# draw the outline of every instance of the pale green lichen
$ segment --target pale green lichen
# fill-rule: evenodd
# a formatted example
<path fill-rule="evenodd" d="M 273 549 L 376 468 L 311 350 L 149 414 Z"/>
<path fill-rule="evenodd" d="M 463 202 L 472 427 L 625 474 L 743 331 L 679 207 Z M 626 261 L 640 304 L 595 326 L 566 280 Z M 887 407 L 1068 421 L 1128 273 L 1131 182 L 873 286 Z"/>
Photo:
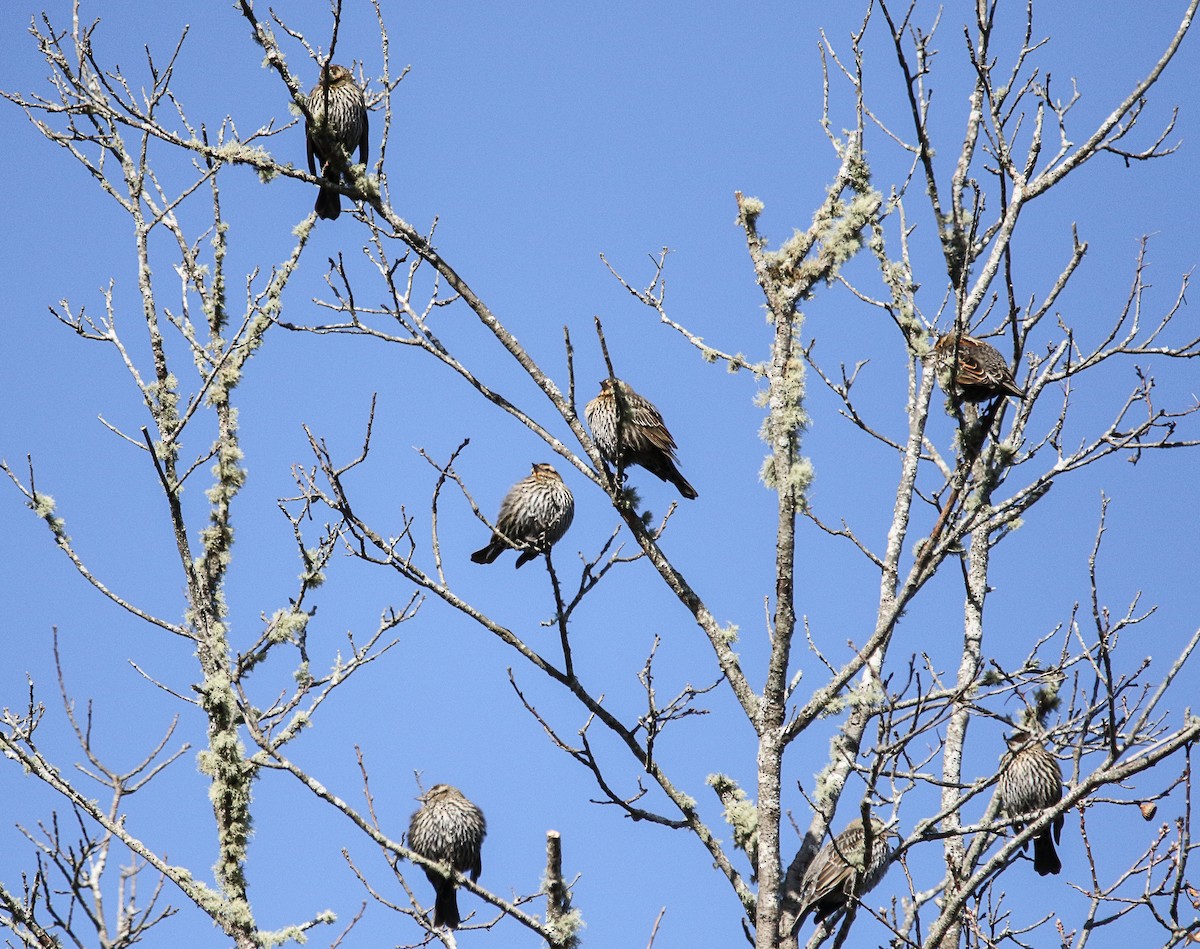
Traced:
<path fill-rule="evenodd" d="M 853 708 L 865 708 L 869 709 L 883 704 L 887 696 L 874 680 L 869 684 L 863 683 L 848 695 L 848 704 Z"/>
<path fill-rule="evenodd" d="M 28 505 L 35 514 L 46 523 L 53 533 L 57 540 L 63 543 L 68 543 L 70 539 L 66 532 L 64 519 L 55 515 L 56 502 L 52 496 L 39 492 L 34 495 Z"/>
<path fill-rule="evenodd" d="M 580 912 L 576 909 L 571 909 L 557 917 L 553 925 L 547 924 L 547 928 L 553 939 L 554 946 L 564 949 L 573 949 L 580 945 L 579 933 L 586 925 Z"/>
<path fill-rule="evenodd" d="M 803 506 L 806 502 L 805 497 L 815 478 L 815 470 L 809 459 L 802 457 L 796 460 L 787 470 L 787 476 L 783 480 L 777 477 L 775 461 L 774 456 L 766 456 L 760 471 L 760 479 L 766 487 L 777 491 L 786 485 L 790 487 L 795 498 Z"/>
<path fill-rule="evenodd" d="M 841 266 L 857 254 L 863 245 L 862 231 L 877 221 L 882 195 L 870 186 L 869 169 L 855 142 L 845 145 L 845 172 L 829 186 L 826 199 L 814 213 L 810 227 L 805 231 L 797 230 L 779 249 L 766 257 L 776 282 L 792 301 L 807 299 L 818 282 L 830 284 L 836 279 Z M 841 195 L 848 186 L 853 194 L 848 200 Z"/>
<path fill-rule="evenodd" d="M 155 417 L 165 432 L 169 432 L 168 424 L 176 420 L 178 405 L 178 380 L 173 374 L 169 373 L 162 379 L 146 384 L 145 389 L 146 395 L 153 405 Z"/>
<path fill-rule="evenodd" d="M 247 758 L 236 728 L 242 719 L 227 669 L 218 668 L 210 672 L 198 689 L 201 703 L 209 722 L 209 747 L 197 753 L 198 770 L 210 777 L 209 797 L 217 820 L 219 853 L 213 872 L 229 899 L 229 908 L 246 917 L 238 921 L 238 926 L 254 926 L 247 907 L 239 907 L 246 887 L 244 869 L 252 826 L 250 815 L 251 786 L 257 770 Z M 223 636 L 210 638 L 210 647 L 223 641 Z M 212 628 L 224 634 L 220 623 L 213 623 Z"/>
<path fill-rule="evenodd" d="M 284 731 L 289 734 L 311 727 L 311 719 L 307 712 L 299 711 L 292 718 Z"/>
<path fill-rule="evenodd" d="M 315 226 L 316 220 L 315 216 L 310 214 L 292 229 L 292 235 L 302 242 L 307 242 Z"/>
<path fill-rule="evenodd" d="M 756 853 L 758 834 L 758 809 L 731 776 L 717 773 L 706 776 L 706 783 L 714 789 L 724 806 L 723 816 L 727 824 L 731 827 L 735 846 L 746 852 L 753 862 L 756 858 Z"/>
<path fill-rule="evenodd" d="M 322 553 L 319 548 L 305 548 L 305 561 L 311 565 L 310 569 L 305 571 L 298 575 L 299 579 L 311 588 L 317 588 L 325 582 L 325 576 L 318 566 L 321 562 Z"/>
<path fill-rule="evenodd" d="M 268 637 L 271 642 L 278 643 L 288 641 L 293 641 L 306 630 L 310 617 L 307 612 L 293 608 L 286 610 L 278 610 L 271 618 L 268 623 Z"/>
<path fill-rule="evenodd" d="M 1059 690 L 1066 678 L 1060 673 L 1048 676 L 1044 683 L 1035 689 L 1033 693 L 1034 705 L 1032 709 L 1026 709 L 1022 716 L 1023 723 L 1030 727 L 1046 720 L 1047 716 L 1058 710 L 1061 706 L 1062 702 Z"/>
<path fill-rule="evenodd" d="M 292 925 L 276 931 L 258 931 L 257 936 L 258 944 L 266 949 L 292 942 L 302 945 L 307 943 L 306 927 Z M 336 922 L 337 916 L 332 910 L 327 910 L 314 916 L 313 923 L 322 924 L 331 924 Z"/>
<path fill-rule="evenodd" d="M 1019 449 L 1019 442 L 1005 441 L 994 443 L 993 449 L 995 454 L 995 460 L 998 465 L 1005 466 L 1009 465 Z"/>
<path fill-rule="evenodd" d="M 834 803 L 834 792 L 840 789 L 842 783 L 830 780 L 834 778 L 834 769 L 832 765 L 828 765 L 814 776 L 814 787 L 813 796 L 815 804 L 818 809 L 827 813 L 832 812 Z M 831 745 L 833 760 L 837 761 L 840 750 L 835 741 Z"/>
<path fill-rule="evenodd" d="M 380 194 L 379 182 L 376 177 L 367 174 L 365 165 L 354 165 L 351 170 L 355 186 L 369 204 L 378 201 Z"/>
<path fill-rule="evenodd" d="M 762 200 L 755 197 L 747 196 L 742 198 L 740 205 L 740 210 L 743 217 L 747 220 L 751 222 L 763 212 L 765 206 Z"/>
<path fill-rule="evenodd" d="M 217 147 L 214 151 L 215 160 L 224 162 L 250 164 L 260 167 L 272 165 L 273 161 L 269 152 L 262 146 L 252 146 L 236 140 L 231 140 Z"/>
<path fill-rule="evenodd" d="M 737 642 L 739 638 L 740 627 L 736 624 L 732 623 L 720 628 L 716 632 L 716 638 L 722 643 L 726 645 L 731 645 Z"/>
<path fill-rule="evenodd" d="M 790 491 L 802 505 L 813 478 L 812 462 L 798 454 L 801 435 L 808 427 L 810 419 L 803 407 L 806 388 L 804 362 L 793 354 L 781 367 L 773 370 L 770 387 L 763 393 L 759 393 L 755 401 L 769 405 L 769 411 L 760 429 L 760 436 L 772 449 L 772 453 L 765 461 L 760 471 L 760 478 L 769 489 Z M 796 318 L 797 330 L 802 317 L 797 313 Z"/>
<path fill-rule="evenodd" d="M 1007 676 L 991 668 L 987 668 L 979 678 L 979 684 L 986 687 L 1000 684 L 1007 681 Z"/>

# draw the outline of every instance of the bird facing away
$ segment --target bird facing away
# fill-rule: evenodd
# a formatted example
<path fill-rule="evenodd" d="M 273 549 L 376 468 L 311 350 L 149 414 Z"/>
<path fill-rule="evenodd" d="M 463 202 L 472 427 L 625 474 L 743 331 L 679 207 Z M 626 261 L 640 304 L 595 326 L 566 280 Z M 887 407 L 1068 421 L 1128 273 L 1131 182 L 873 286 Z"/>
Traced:
<path fill-rule="evenodd" d="M 483 812 L 456 788 L 447 784 L 436 784 L 418 798 L 422 805 L 411 817 L 407 840 L 410 849 L 423 857 L 445 864 L 476 881 L 481 873 L 481 846 L 486 833 L 486 824 Z M 433 926 L 455 929 L 462 923 L 456 897 L 456 885 L 452 879 L 434 870 L 423 868 L 435 891 Z"/>
<path fill-rule="evenodd" d="M 963 333 L 959 334 L 951 332 L 940 336 L 934 346 L 935 364 L 939 380 L 945 390 L 967 402 L 979 403 L 997 396 L 1014 396 L 1023 400 L 1027 393 L 1018 385 L 1003 356 L 989 344 Z"/>
<path fill-rule="evenodd" d="M 622 468 L 638 464 L 661 480 L 673 483 L 684 498 L 694 499 L 699 495 L 678 469 L 675 455 L 676 443 L 668 430 L 658 409 L 623 381 L 607 378 L 602 380 L 600 393 L 585 406 L 585 416 L 597 447 L 605 461 Z M 620 456 L 618 460 L 618 442 L 620 446 Z"/>
<path fill-rule="evenodd" d="M 529 476 L 513 485 L 503 500 L 496 521 L 496 528 L 488 544 L 471 554 L 471 561 L 489 565 L 505 550 L 511 548 L 521 550 L 516 562 L 517 569 L 551 548 L 565 533 L 573 520 L 574 502 L 572 493 L 553 466 L 547 463 L 534 463 Z"/>
<path fill-rule="evenodd" d="M 350 181 L 349 175 L 344 176 L 340 166 L 343 161 L 348 162 L 353 149 L 358 147 L 360 164 L 366 164 L 368 141 L 368 117 L 363 90 L 355 83 L 349 68 L 328 62 L 322 69 L 321 81 L 309 93 L 305 103 L 313 119 L 306 126 L 306 144 L 309 173 L 337 184 L 343 179 Z M 334 220 L 341 213 L 340 194 L 332 188 L 321 185 L 314 209 L 320 218 Z M 345 154 L 335 156 L 334 146 Z"/>
<path fill-rule="evenodd" d="M 897 836 L 879 819 L 872 816 L 869 842 L 862 818 L 857 817 L 833 839 L 824 844 L 807 868 L 801 882 L 799 901 L 801 907 L 795 923 L 795 929 L 802 925 L 809 912 L 815 910 L 814 921 L 820 923 L 837 911 L 845 908 L 852 899 L 860 898 L 876 886 L 884 875 L 893 852 L 888 839 Z"/>
<path fill-rule="evenodd" d="M 1037 818 L 1042 810 L 1058 803 L 1063 795 L 1063 777 L 1059 763 L 1043 744 L 1026 731 L 1018 730 L 1006 737 L 1008 752 L 1001 758 L 998 791 L 1000 807 L 1019 833 L 1026 822 Z M 1054 845 L 1060 838 L 1065 816 L 1060 813 L 1034 840 L 1034 868 L 1039 875 L 1060 874 L 1062 865 Z"/>

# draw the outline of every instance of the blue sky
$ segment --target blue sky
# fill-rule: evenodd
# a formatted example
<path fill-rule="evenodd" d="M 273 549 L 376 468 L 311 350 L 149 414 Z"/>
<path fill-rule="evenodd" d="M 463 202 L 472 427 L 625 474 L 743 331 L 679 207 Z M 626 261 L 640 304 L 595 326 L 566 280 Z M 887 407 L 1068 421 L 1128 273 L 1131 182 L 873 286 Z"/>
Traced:
<path fill-rule="evenodd" d="M 412 64 L 397 93 L 387 168 L 394 207 L 420 230 L 438 218 L 436 246 L 564 388 L 563 325 L 570 326 L 581 403 L 605 373 L 591 322 L 601 316 L 618 372 L 662 409 L 700 499 L 677 510 L 664 545 L 719 620 L 741 626 L 739 651 L 756 686 L 766 651 L 764 600 L 772 594 L 775 498 L 756 480 L 763 453 L 754 379 L 709 365 L 611 278 L 600 254 L 637 286 L 653 275 L 649 258 L 668 246 L 668 312 L 717 348 L 763 359 L 770 339 L 732 196 L 738 189 L 767 203 L 760 227 L 776 246 L 809 220 L 838 164 L 821 130 L 820 28 L 842 52 L 862 16 L 853 6 L 604 4 L 416 4 L 389 12 L 394 70 Z M 739 938 L 738 905 L 698 844 L 681 833 L 636 825 L 599 805 L 589 775 L 554 750 L 514 697 L 505 671 L 518 657 L 432 599 L 399 632 L 400 644 L 327 705 L 294 754 L 345 799 L 362 802 L 354 745 L 362 747 L 384 829 L 399 837 L 415 804 L 414 774 L 459 785 L 489 816 L 482 882 L 500 893 L 537 889 L 546 828 L 558 829 L 592 945 L 645 945 L 660 907 L 668 907 L 656 946 L 727 944 Z M 111 278 L 117 318 L 143 363 L 131 238 L 122 214 L 65 152 L 40 138 L 13 105 L 0 106 L 9 239 L 0 453 L 20 471 L 32 453 L 39 489 L 52 494 L 80 551 L 113 590 L 173 620 L 182 616 L 183 586 L 152 467 L 96 419 L 134 433 L 149 420 L 114 351 L 74 336 L 47 313 L 61 298 L 98 316 Z M 291 466 L 309 463 L 304 424 L 346 461 L 358 451 L 372 394 L 378 395 L 373 454 L 350 480 L 358 509 L 392 534 L 405 509 L 428 538 L 428 499 L 436 475 L 415 448 L 441 460 L 469 436 L 458 469 L 490 517 L 510 484 L 550 450 L 419 353 L 374 341 L 289 334 L 275 329 L 250 364 L 239 397 L 249 481 L 237 504 L 235 561 L 228 590 L 234 639 L 245 646 L 293 592 L 299 563 L 276 499 L 294 492 Z M 95 596 L 10 488 L 2 490 L 0 707 L 22 707 L 30 676 L 50 709 L 38 738 L 66 771 L 78 758 L 54 687 L 51 630 L 57 626 L 67 682 L 80 707 L 92 700 L 98 748 L 120 766 L 139 760 L 178 711 L 191 751 L 130 802 L 130 820 L 155 850 L 205 873 L 215 857 L 205 783 L 193 767 L 204 724 L 129 665 L 186 694 L 198 673 L 189 649 Z M 1120 614 L 1136 590 L 1160 611 L 1123 643 L 1129 664 L 1150 655 L 1160 671 L 1195 629 L 1200 608 L 1194 577 L 1200 549 L 1194 455 L 1175 451 L 1134 465 L 1115 459 L 1062 481 L 997 552 L 987 617 L 989 654 L 1011 663 L 1088 596 L 1087 563 L 1103 493 L 1113 498 L 1099 569 L 1103 597 Z M 1150 97 L 1139 142 L 1146 143 L 1180 103 L 1173 158 L 1131 167 L 1104 156 L 1029 209 L 1017 245 L 1018 298 L 1042 294 L 1068 257 L 1073 221 L 1091 251 L 1057 309 L 1080 333 L 1100 334 L 1125 299 L 1141 235 L 1150 235 L 1150 310 L 1165 309 L 1196 262 L 1197 37 L 1192 36 Z M 579 610 L 572 640 L 581 677 L 627 720 L 645 704 L 637 675 L 656 635 L 659 696 L 718 676 L 703 636 L 643 563 L 617 571 Z M 347 922 L 365 896 L 339 855 L 342 847 L 384 879 L 376 850 L 283 775 L 259 780 L 250 882 L 263 926 L 285 926 L 330 906 Z M 1144 4 L 1132 29 L 1126 5 L 1057 1 L 1038 10 L 1034 33 L 1051 39 L 1039 56 L 1063 96 L 1075 80 L 1082 97 L 1069 119 L 1078 142 L 1159 56 L 1184 5 Z M 286 95 L 232 7 L 217 4 L 193 16 L 174 87 L 192 119 L 215 129 L 228 113 L 242 132 L 288 117 Z M 805 450 L 816 467 L 813 508 L 883 547 L 897 470 L 894 457 L 863 440 L 813 378 Z M 870 357 L 857 390 L 882 428 L 902 432 L 905 362 L 898 332 L 876 312 L 834 287 L 806 305 L 806 332 L 829 370 Z M 440 511 L 449 578 L 473 601 L 554 656 L 548 577 L 538 563 L 513 573 L 509 556 L 487 569 L 467 561 L 487 533 L 457 496 Z M 800 522 L 796 606 L 827 653 L 868 636 L 879 578 L 853 550 Z M 311 187 L 233 167 L 222 175 L 234 275 L 284 259 L 315 196 Z M 715 691 L 708 716 L 679 722 L 658 753 L 717 826 L 721 812 L 702 779 L 726 771 L 753 789 L 755 742 L 728 693 Z M 413 593 L 397 575 L 336 557 L 309 636 L 317 666 Z M 172 4 L 88 4 L 98 57 L 143 82 L 146 44 L 164 61 L 185 20 Z M 952 675 L 961 620 L 962 580 L 952 563 L 923 592 L 900 626 L 893 662 L 922 651 Z M 465 308 L 443 315 L 438 331 L 494 386 L 565 438 L 566 428 Z M 942 168 L 955 157 L 968 93 L 960 24 L 969 4 L 947 4 L 939 33 L 934 102 Z M 12 882 L 31 857 L 19 833 L 62 804 L 11 765 L 0 769 L 0 879 Z M 319 226 L 286 300 L 288 320 L 316 321 L 325 260 L 341 253 L 358 265 L 362 234 L 349 215 Z M 0 87 L 42 93 L 46 69 L 24 29 L 36 9 L 9 2 L 0 13 Z M 555 555 L 560 571 L 595 553 L 617 523 L 601 492 L 573 472 L 577 520 Z M 931 215 L 913 188 L 908 210 L 924 315 L 936 313 L 943 285 Z M 803 797 L 825 757 L 829 728 L 818 727 L 798 741 L 785 765 L 785 804 L 807 825 Z M 888 122 L 903 119 L 902 91 L 877 18 L 866 43 L 869 93 Z M 1010 873 L 1011 886 L 1044 912 L 1070 913 L 1065 883 L 1084 862 L 1069 818 L 1059 889 L 1029 886 L 1028 866 Z M 347 4 L 337 56 L 379 71 L 377 25 L 367 4 Z M 1129 362 L 1093 387 L 1079 386 L 1078 437 L 1110 414 L 1135 379 Z M 568 737 L 584 715 L 527 667 L 513 666 L 519 685 Z M 372 905 L 348 945 L 415 940 L 416 928 Z M 1196 397 L 1195 365 L 1152 365 L 1160 395 L 1178 406 Z M 907 162 L 877 133 L 866 144 L 880 189 L 904 176 Z M 188 914 L 159 931 L 158 944 L 224 945 Z M 1000 753 L 999 731 L 985 725 L 968 751 L 968 773 L 988 768 Z M 1156 829 L 1121 813 L 1116 852 L 1137 851 Z M 282 654 L 252 684 L 263 703 L 291 682 Z M 318 45 L 328 35 L 328 17 L 315 4 L 288 21 Z M 295 127 L 266 143 L 279 160 L 303 164 L 303 133 Z M 672 489 L 640 472 L 634 479 L 656 515 L 676 498 Z M 610 770 L 628 790 L 638 776 L 620 750 L 596 735 Z M 179 305 L 167 255 L 155 267 L 163 306 Z M 852 101 L 842 84 L 833 97 L 835 131 L 853 124 Z M 1200 685 L 1194 669 L 1169 706 L 1177 716 Z M 929 435 L 946 449 L 954 423 L 935 413 Z M 905 891 L 895 872 L 872 898 L 878 906 Z M 532 936 L 509 926 L 493 936 L 505 945 L 534 945 Z M 209 209 L 201 198 L 183 212 L 197 234 Z M 310 84 L 316 75 L 291 46 L 291 65 Z M 185 388 L 195 385 L 183 349 L 174 347 Z M 199 428 L 183 457 L 205 450 L 208 429 Z M 816 659 L 800 650 L 796 661 L 819 683 Z M 48 8 L 56 26 L 70 25 L 69 6 Z M 185 501 L 196 516 L 205 502 L 197 484 Z M 1185 307 L 1179 322 L 1195 336 L 1196 317 Z M 869 281 L 865 258 L 850 271 Z"/>

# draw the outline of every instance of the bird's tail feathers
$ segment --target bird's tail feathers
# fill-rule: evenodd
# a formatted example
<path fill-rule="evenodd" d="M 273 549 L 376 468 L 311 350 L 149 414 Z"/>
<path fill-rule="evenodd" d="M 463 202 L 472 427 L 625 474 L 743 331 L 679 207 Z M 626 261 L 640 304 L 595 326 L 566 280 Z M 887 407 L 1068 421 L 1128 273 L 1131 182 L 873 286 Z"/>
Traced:
<path fill-rule="evenodd" d="M 337 191 L 327 187 L 320 187 L 319 193 L 315 205 L 316 214 L 322 219 L 333 220 L 337 219 L 341 212 L 340 195 Z"/>
<path fill-rule="evenodd" d="M 483 564 L 489 564 L 495 561 L 502 552 L 506 549 L 506 545 L 499 539 L 494 537 L 487 545 L 471 554 L 471 560 L 476 563 Z"/>
<path fill-rule="evenodd" d="M 433 922 L 435 929 L 445 926 L 451 929 L 457 929 L 461 923 L 461 919 L 457 901 L 455 887 L 447 881 L 441 881 L 436 889 Z"/>
<path fill-rule="evenodd" d="M 1050 827 L 1034 839 L 1034 868 L 1039 875 L 1044 876 L 1048 874 L 1058 875 L 1061 871 L 1062 865 L 1052 840 Z"/>

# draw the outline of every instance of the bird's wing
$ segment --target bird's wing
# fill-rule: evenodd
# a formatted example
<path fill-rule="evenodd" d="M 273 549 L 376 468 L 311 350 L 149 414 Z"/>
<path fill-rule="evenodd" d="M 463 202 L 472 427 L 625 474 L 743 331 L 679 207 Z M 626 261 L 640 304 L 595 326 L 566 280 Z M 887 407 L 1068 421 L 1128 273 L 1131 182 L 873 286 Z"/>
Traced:
<path fill-rule="evenodd" d="M 972 386 L 989 386 L 994 385 L 994 381 L 981 363 L 966 351 L 964 347 L 959 347 L 957 362 L 957 380 L 961 385 Z"/>
<path fill-rule="evenodd" d="M 365 166 L 367 161 L 368 148 L 369 114 L 364 104 L 362 112 L 361 134 L 358 145 L 359 151 L 359 163 Z"/>
<path fill-rule="evenodd" d="M 666 427 L 660 412 L 650 403 L 643 399 L 630 400 L 630 419 L 632 423 L 651 443 L 655 447 L 665 452 L 672 453 L 676 448 L 676 444 L 670 432 Z"/>
<path fill-rule="evenodd" d="M 812 882 L 811 893 L 807 894 L 812 901 L 816 901 L 836 892 L 848 895 L 854 873 L 854 868 L 842 858 L 824 860 L 817 871 Z"/>
<path fill-rule="evenodd" d="M 316 159 L 319 157 L 316 152 L 314 140 L 310 130 L 306 129 L 306 150 L 308 169 L 313 176 L 318 176 Z"/>

